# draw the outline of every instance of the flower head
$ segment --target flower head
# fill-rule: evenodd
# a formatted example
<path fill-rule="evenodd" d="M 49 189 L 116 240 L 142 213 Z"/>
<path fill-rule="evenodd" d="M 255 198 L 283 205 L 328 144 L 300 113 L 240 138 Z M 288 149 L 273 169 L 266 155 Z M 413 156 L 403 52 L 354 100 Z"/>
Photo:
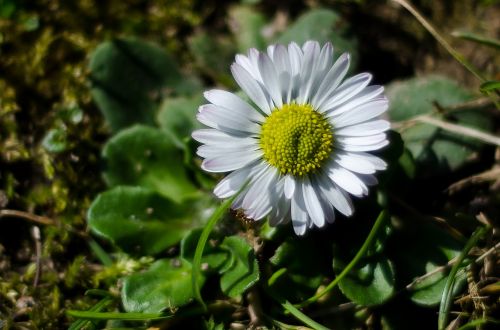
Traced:
<path fill-rule="evenodd" d="M 388 144 L 385 132 L 390 126 L 389 122 L 378 118 L 389 108 L 382 86 L 370 85 L 371 75 L 364 73 L 345 79 L 349 64 L 349 55 L 345 52 L 334 62 L 332 45 L 328 43 L 321 48 L 318 42 L 308 41 L 301 48 L 295 43 L 269 46 L 266 53 L 251 49 L 246 56 L 238 54 L 230 69 L 236 81 L 254 104 L 249 104 L 233 93 L 220 90 L 211 90 L 204 94 L 209 103 L 201 106 L 197 117 L 199 121 L 211 128 L 196 130 L 191 136 L 202 144 L 196 153 L 203 158 L 202 169 L 211 172 L 230 172 L 213 190 L 219 198 L 227 198 L 235 194 L 249 180 L 248 184 L 231 206 L 236 209 L 242 209 L 247 217 L 258 220 L 268 216 L 271 226 L 291 221 L 296 234 L 300 235 L 313 226 L 321 227 L 334 221 L 336 211 L 350 217 L 354 210 L 350 195 L 360 197 L 368 194 L 368 186 L 378 183 L 373 173 L 386 168 L 386 164 L 382 159 L 366 152 L 380 149 Z"/>

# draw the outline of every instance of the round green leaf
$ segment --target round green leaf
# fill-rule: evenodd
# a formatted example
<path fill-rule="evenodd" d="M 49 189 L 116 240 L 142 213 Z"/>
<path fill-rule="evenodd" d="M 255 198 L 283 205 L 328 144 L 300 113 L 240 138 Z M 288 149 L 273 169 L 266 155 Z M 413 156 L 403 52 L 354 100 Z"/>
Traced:
<path fill-rule="evenodd" d="M 340 281 L 338 285 L 343 294 L 352 301 L 360 305 L 366 306 L 382 304 L 390 298 L 395 293 L 395 277 L 394 268 L 392 262 L 386 258 L 379 255 L 374 258 L 369 258 L 368 261 L 354 269 Z M 334 258 L 333 265 L 335 273 L 340 273 L 345 266 L 345 263 L 340 261 L 340 259 Z"/>
<path fill-rule="evenodd" d="M 291 42 L 295 42 L 301 45 L 309 40 L 315 40 L 321 43 L 332 42 L 337 57 L 344 52 L 349 52 L 351 56 L 351 68 L 355 67 L 358 59 L 357 42 L 354 36 L 348 35 L 346 24 L 342 21 L 340 16 L 334 11 L 327 9 L 313 9 L 301 15 L 278 39 L 278 43 L 287 44 Z"/>
<path fill-rule="evenodd" d="M 248 244 L 244 238 L 236 236 L 225 237 L 225 239 L 220 247 L 230 252 L 230 258 L 219 272 L 222 274 L 220 282 L 222 291 L 230 297 L 235 297 L 240 295 L 256 283 L 259 279 L 259 268 L 252 247 Z"/>
<path fill-rule="evenodd" d="M 108 141 L 103 150 L 103 155 L 106 165 L 104 177 L 109 186 L 124 185 L 137 185 L 154 190 L 172 200 L 179 202 L 198 195 L 198 191 L 188 176 L 183 163 L 183 153 L 175 144 L 172 138 L 166 132 L 150 127 L 137 125 L 120 132 Z"/>
<path fill-rule="evenodd" d="M 114 131 L 131 125 L 135 123 L 154 124 L 154 113 L 157 107 L 157 103 L 155 99 L 159 99 L 160 94 L 166 86 L 176 87 L 182 80 L 176 65 L 164 50 L 151 43 L 134 39 L 116 39 L 100 44 L 91 56 L 89 67 L 91 72 L 90 77 L 92 85 L 92 96 Z"/>
<path fill-rule="evenodd" d="M 401 134 L 406 146 L 419 166 L 421 172 L 426 174 L 439 172 L 441 170 L 455 170 L 464 164 L 476 152 L 480 151 L 482 144 L 476 140 L 470 139 L 457 134 L 442 130 L 429 124 L 418 123 L 408 128 L 403 128 Z M 429 114 L 434 111 L 436 103 L 444 107 L 455 105 L 471 99 L 471 93 L 457 85 L 454 81 L 438 76 L 429 76 L 410 79 L 405 81 L 395 82 L 388 86 L 387 92 L 390 102 L 389 114 L 392 120 L 399 121 L 406 120 L 419 115 Z M 486 114 L 473 110 L 464 110 L 452 113 L 443 119 L 465 126 L 488 131 L 492 129 L 492 122 Z"/>
<path fill-rule="evenodd" d="M 124 308 L 128 312 L 158 313 L 166 309 L 175 308 L 185 305 L 191 301 L 194 297 L 191 282 L 191 264 L 185 260 L 179 259 L 163 259 L 156 261 L 146 272 L 130 275 L 124 279 L 121 295 Z M 200 286 L 204 283 L 204 278 L 200 277 Z"/>
<path fill-rule="evenodd" d="M 390 84 L 386 89 L 386 93 L 390 101 L 389 115 L 392 120 L 399 121 L 409 119 L 416 116 L 433 112 L 435 107 L 434 102 L 438 102 L 440 106 L 446 107 L 461 103 L 471 99 L 471 93 L 461 87 L 455 82 L 445 77 L 434 75 L 429 76 L 414 78 L 402 81 L 397 81 Z"/>
<path fill-rule="evenodd" d="M 179 205 L 172 202 L 151 190 L 138 187 L 116 187 L 97 196 L 88 211 L 88 223 L 91 230 L 95 233 L 113 242 L 127 252 L 145 255 L 156 254 L 177 243 L 192 229 L 202 225 L 202 218 L 197 211 L 198 207 L 192 203 L 188 205 Z"/>
<path fill-rule="evenodd" d="M 198 107 L 203 103 L 203 99 L 202 95 L 196 95 L 189 98 L 187 97 L 167 98 L 162 104 L 157 119 L 160 126 L 163 129 L 173 138 L 176 144 L 183 147 L 187 138 L 190 138 L 192 131 L 202 126 L 196 118 L 196 114 L 198 111 Z"/>

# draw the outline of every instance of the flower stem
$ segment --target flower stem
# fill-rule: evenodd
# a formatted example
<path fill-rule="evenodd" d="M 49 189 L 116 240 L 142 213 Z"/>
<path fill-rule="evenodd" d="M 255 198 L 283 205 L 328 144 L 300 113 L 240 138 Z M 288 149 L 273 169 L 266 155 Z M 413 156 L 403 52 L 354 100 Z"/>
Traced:
<path fill-rule="evenodd" d="M 315 302 L 320 298 L 330 291 L 352 270 L 366 253 L 372 244 L 372 243 L 376 237 L 379 230 L 383 223 L 388 219 L 388 215 L 386 210 L 382 210 L 375 222 L 368 236 L 359 250 L 355 256 L 351 261 L 344 269 L 325 289 L 304 301 L 296 306 L 300 308 L 308 305 Z"/>

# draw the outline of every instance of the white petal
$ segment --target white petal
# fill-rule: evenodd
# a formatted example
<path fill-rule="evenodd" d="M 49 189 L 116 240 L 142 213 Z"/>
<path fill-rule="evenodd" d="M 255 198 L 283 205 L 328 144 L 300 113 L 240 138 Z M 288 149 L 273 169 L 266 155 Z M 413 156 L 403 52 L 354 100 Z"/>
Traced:
<path fill-rule="evenodd" d="M 378 180 L 377 179 L 374 175 L 368 174 L 364 174 L 360 175 L 361 180 L 368 186 L 373 186 L 378 184 Z"/>
<path fill-rule="evenodd" d="M 290 103 L 290 96 L 289 94 L 291 81 L 291 68 L 290 59 L 286 48 L 282 45 L 276 45 L 273 55 L 273 61 L 275 65 L 278 76 L 282 99 L 286 103 Z"/>
<path fill-rule="evenodd" d="M 318 185 L 323 193 L 325 199 L 329 201 L 333 206 L 338 211 L 346 216 L 350 216 L 353 214 L 354 210 L 351 199 L 340 189 L 325 175 L 324 175 L 322 179 L 318 181 Z"/>
<path fill-rule="evenodd" d="M 306 210 L 302 192 L 301 185 L 297 185 L 294 196 L 291 200 L 291 217 L 292 223 L 294 230 L 297 235 L 303 235 L 307 229 L 308 217 Z"/>
<path fill-rule="evenodd" d="M 337 60 L 326 75 L 320 85 L 311 102 L 313 106 L 321 112 L 323 111 L 322 105 L 328 98 L 332 93 L 340 84 L 348 70 L 350 61 L 350 57 L 348 53 L 343 53 Z"/>
<path fill-rule="evenodd" d="M 333 47 L 331 43 L 327 42 L 323 47 L 319 55 L 314 64 L 311 79 L 311 85 L 310 90 L 308 94 L 308 100 L 311 101 L 316 94 L 319 87 L 324 79 L 327 72 L 332 66 L 333 56 Z"/>
<path fill-rule="evenodd" d="M 272 226 L 276 226 L 285 222 L 289 218 L 290 208 L 290 199 L 284 197 L 284 178 L 281 178 L 276 185 L 276 195 L 279 196 L 278 200 L 274 204 L 273 208 L 269 215 L 269 224 Z"/>
<path fill-rule="evenodd" d="M 260 83 L 247 72 L 243 67 L 236 63 L 231 64 L 231 71 L 235 79 L 238 84 L 242 89 L 252 100 L 257 106 L 267 114 L 271 114 L 271 108 L 273 107 L 271 99 L 267 91 L 263 90 Z"/>
<path fill-rule="evenodd" d="M 284 104 L 282 103 L 281 90 L 278 79 L 277 73 L 274 65 L 268 55 L 264 53 L 260 53 L 258 62 L 259 68 L 263 81 L 264 85 L 266 86 L 269 93 L 273 101 L 275 106 L 279 108 Z"/>
<path fill-rule="evenodd" d="M 353 153 L 338 153 L 335 158 L 335 162 L 350 171 L 362 174 L 371 174 L 376 172 L 376 169 L 373 163 L 368 160 L 363 156 L 359 156 Z"/>
<path fill-rule="evenodd" d="M 214 193 L 217 197 L 222 198 L 226 198 L 230 197 L 236 193 L 246 181 L 250 178 L 258 171 L 259 167 L 254 163 L 246 166 L 229 174 L 224 178 L 220 181 L 214 189 Z"/>
<path fill-rule="evenodd" d="M 349 152 L 348 155 L 355 157 L 363 158 L 364 160 L 369 161 L 373 165 L 376 170 L 384 170 L 387 168 L 387 164 L 385 161 L 378 157 L 368 153 L 362 152 Z"/>
<path fill-rule="evenodd" d="M 258 67 L 254 66 L 248 57 L 240 54 L 237 54 L 235 58 L 235 62 L 239 64 L 241 66 L 248 72 L 249 72 L 254 79 L 261 82 L 262 78 L 260 77 L 260 73 L 258 69 Z"/>
<path fill-rule="evenodd" d="M 233 153 L 218 157 L 207 158 L 203 161 L 201 166 L 205 171 L 210 172 L 227 172 L 235 170 L 241 168 L 262 156 L 262 152 L 251 152 L 246 151 L 239 153 Z"/>
<path fill-rule="evenodd" d="M 381 97 L 362 105 L 351 111 L 344 113 L 337 117 L 333 117 L 329 120 L 334 126 L 334 128 L 338 129 L 344 127 L 349 126 L 368 121 L 373 118 L 378 116 L 385 112 L 388 108 L 388 101 L 385 97 Z"/>
<path fill-rule="evenodd" d="M 363 136 L 372 135 L 387 131 L 390 127 L 390 123 L 385 120 L 372 120 L 374 121 L 363 122 L 365 123 L 345 127 L 337 130 L 335 132 L 336 135 L 349 136 Z"/>
<path fill-rule="evenodd" d="M 385 140 L 386 140 L 386 134 L 384 133 L 374 135 L 357 137 L 338 137 L 337 140 L 339 142 L 346 145 L 354 145 L 358 146 L 363 145 L 369 145 L 376 144 Z"/>
<path fill-rule="evenodd" d="M 316 192 L 309 179 L 306 178 L 302 185 L 303 194 L 306 208 L 311 219 L 314 224 L 318 227 L 324 226 L 325 220 L 325 216 Z"/>
<path fill-rule="evenodd" d="M 269 204 L 269 185 L 273 180 L 276 176 L 276 169 L 274 168 L 268 167 L 259 178 L 255 180 L 250 188 L 247 193 L 242 203 L 243 208 L 247 211 L 259 205 Z"/>
<path fill-rule="evenodd" d="M 388 145 L 390 141 L 386 140 L 373 144 L 369 145 L 358 145 L 344 144 L 340 144 L 339 143 L 338 148 L 346 151 L 355 152 L 373 151 L 378 150 Z"/>
<path fill-rule="evenodd" d="M 252 140 L 256 141 L 254 138 L 248 137 L 248 133 L 242 136 L 233 135 L 216 129 L 197 129 L 192 134 L 192 138 L 200 143 L 216 145 L 221 144 L 227 144 L 227 141 L 237 142 L 249 142 Z"/>
<path fill-rule="evenodd" d="M 252 145 L 243 145 L 227 144 L 223 146 L 217 145 L 218 146 L 210 145 L 205 145 L 199 146 L 196 152 L 198 156 L 205 158 L 210 158 L 221 157 L 226 155 L 246 153 L 255 152 L 261 148 L 255 143 Z"/>
<path fill-rule="evenodd" d="M 361 73 L 346 80 L 336 89 L 332 95 L 321 107 L 321 111 L 326 111 L 335 107 L 343 103 L 362 91 L 370 82 L 372 78 L 372 75 L 368 73 Z"/>
<path fill-rule="evenodd" d="M 260 113 L 246 102 L 236 95 L 226 91 L 213 89 L 204 93 L 205 98 L 210 102 L 216 105 L 227 109 L 233 111 L 238 114 L 245 117 L 252 121 L 262 123 L 266 119 Z"/>
<path fill-rule="evenodd" d="M 284 185 L 284 192 L 285 196 L 287 199 L 291 199 L 294 193 L 296 183 L 294 178 L 290 175 L 286 175 L 284 179 L 285 180 Z"/>
<path fill-rule="evenodd" d="M 251 133 L 256 134 L 260 132 L 260 125 L 250 121 L 246 118 L 239 116 L 235 113 L 212 104 L 207 104 L 199 107 L 199 113 L 196 115 L 199 121 L 210 127 L 219 129 L 229 133 L 234 133 L 238 134 L 245 133 Z"/>
<path fill-rule="evenodd" d="M 336 116 L 348 111 L 352 110 L 359 106 L 372 100 L 376 97 L 383 93 L 384 89 L 384 86 L 372 85 L 374 86 L 369 86 L 365 88 L 359 93 L 343 104 L 336 107 L 332 109 L 326 110 L 331 112 L 327 115 L 332 116 Z"/>
<path fill-rule="evenodd" d="M 329 170 L 328 175 L 332 181 L 333 181 L 340 187 L 351 194 L 359 197 L 367 194 L 368 190 L 367 186 L 353 173 L 341 167 L 336 167 Z"/>
<path fill-rule="evenodd" d="M 300 75 L 301 79 L 301 84 L 297 101 L 300 104 L 305 103 L 308 101 L 314 78 L 314 66 L 318 57 L 320 50 L 319 43 L 314 41 L 307 41 L 303 47 L 304 55 L 303 64 Z"/>
<path fill-rule="evenodd" d="M 288 53 L 290 58 L 291 68 L 291 72 L 293 76 L 299 74 L 300 74 L 301 70 L 303 57 L 303 53 L 299 46 L 294 42 L 293 42 L 288 45 Z"/>

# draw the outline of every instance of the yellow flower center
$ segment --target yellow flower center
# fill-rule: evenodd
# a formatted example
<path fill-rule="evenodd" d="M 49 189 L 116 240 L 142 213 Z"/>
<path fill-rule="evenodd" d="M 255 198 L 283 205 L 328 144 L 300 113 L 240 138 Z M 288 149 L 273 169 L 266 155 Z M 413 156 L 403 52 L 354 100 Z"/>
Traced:
<path fill-rule="evenodd" d="M 266 119 L 262 127 L 260 138 L 260 145 L 263 151 L 265 160 L 270 164 L 279 170 L 281 174 L 291 174 L 295 176 L 304 176 L 318 169 L 330 155 L 333 147 L 333 130 L 327 119 L 320 113 L 314 110 L 312 106 L 308 104 L 300 104 L 291 103 L 273 111 Z"/>

